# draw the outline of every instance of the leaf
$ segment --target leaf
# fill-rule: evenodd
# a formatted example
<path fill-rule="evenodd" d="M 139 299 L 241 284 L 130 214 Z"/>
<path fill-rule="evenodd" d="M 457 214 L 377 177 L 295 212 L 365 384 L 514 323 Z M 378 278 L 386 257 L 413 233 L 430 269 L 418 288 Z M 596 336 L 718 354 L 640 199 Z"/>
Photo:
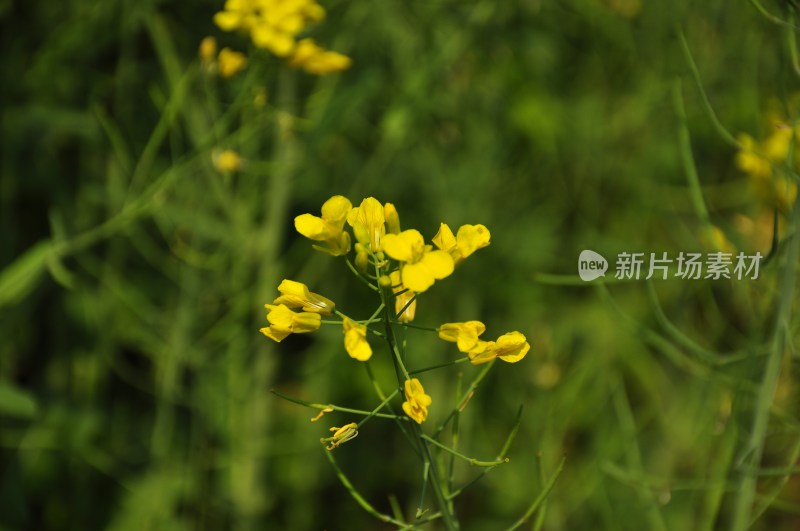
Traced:
<path fill-rule="evenodd" d="M 38 407 L 34 398 L 27 392 L 7 382 L 0 382 L 0 417 L 4 416 L 27 419 L 34 417 L 38 411 Z"/>
<path fill-rule="evenodd" d="M 0 272 L 0 308 L 15 304 L 25 297 L 29 292 L 35 288 L 47 266 L 47 261 L 51 251 L 50 240 L 43 240 L 30 248 L 22 255 Z"/>

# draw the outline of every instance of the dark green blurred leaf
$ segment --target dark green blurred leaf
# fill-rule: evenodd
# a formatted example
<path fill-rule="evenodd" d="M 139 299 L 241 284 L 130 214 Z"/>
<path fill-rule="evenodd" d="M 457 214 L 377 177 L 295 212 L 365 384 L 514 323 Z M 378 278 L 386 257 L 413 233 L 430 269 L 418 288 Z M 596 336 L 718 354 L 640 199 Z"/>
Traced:
<path fill-rule="evenodd" d="M 34 417 L 38 411 L 38 407 L 36 402 L 32 395 L 25 391 L 7 382 L 0 382 L 0 416 L 12 417 L 26 419 Z"/>
<path fill-rule="evenodd" d="M 0 273 L 0 308 L 17 303 L 36 287 L 47 265 L 47 261 L 51 250 L 49 240 L 44 240 L 33 246 Z"/>

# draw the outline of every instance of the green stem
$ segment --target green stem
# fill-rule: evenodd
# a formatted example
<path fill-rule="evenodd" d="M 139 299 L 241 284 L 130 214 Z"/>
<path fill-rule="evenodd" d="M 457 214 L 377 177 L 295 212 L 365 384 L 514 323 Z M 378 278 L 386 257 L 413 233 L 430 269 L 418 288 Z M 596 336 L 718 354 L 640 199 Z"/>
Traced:
<path fill-rule="evenodd" d="M 355 488 L 340 468 L 333 457 L 333 453 L 329 451 L 325 451 L 326 456 L 333 467 L 341 483 L 359 505 L 368 513 L 378 519 L 385 522 L 391 523 L 401 528 L 407 528 L 407 524 L 388 515 L 381 513 L 370 504 L 366 500 Z"/>
<path fill-rule="evenodd" d="M 507 531 L 513 531 L 521 526 L 529 519 L 548 496 L 555 484 L 564 467 L 566 458 L 562 458 L 561 462 L 543 490 L 530 506 L 524 515 L 507 529 Z"/>
<path fill-rule="evenodd" d="M 355 268 L 351 262 L 349 257 L 345 257 L 345 261 L 349 269 L 366 285 L 373 291 L 380 291 L 379 287 L 374 285 L 368 280 Z"/>
<path fill-rule="evenodd" d="M 750 435 L 741 464 L 744 468 L 735 507 L 732 529 L 736 531 L 742 531 L 750 527 L 752 511 L 757 489 L 757 476 L 750 471 L 760 466 L 766 438 L 771 406 L 773 402 L 780 374 L 781 364 L 786 343 L 787 329 L 791 312 L 795 289 L 795 269 L 800 253 L 800 238 L 795 237 L 790 241 L 780 281 L 781 290 L 776 313 L 772 338 L 772 350 L 769 356 L 757 398 Z M 795 230 L 800 224 L 800 207 L 795 203 L 792 216 L 792 225 Z"/>
<path fill-rule="evenodd" d="M 468 462 L 470 465 L 482 467 L 493 467 L 509 462 L 508 458 L 505 458 L 493 461 L 484 461 L 469 457 L 447 446 L 424 434 L 423 433 L 420 437 L 424 440 L 440 448 L 454 456 L 462 459 Z"/>
<path fill-rule="evenodd" d="M 772 23 L 795 30 L 800 29 L 800 27 L 796 26 L 792 23 L 788 23 L 780 18 L 774 15 L 769 12 L 762 6 L 758 0 L 750 0 L 750 2 L 759 13 Z"/>
<path fill-rule="evenodd" d="M 711 222 L 710 217 L 703 198 L 702 191 L 692 151 L 691 138 L 688 126 L 682 91 L 681 79 L 677 78 L 673 87 L 673 92 L 675 109 L 680 122 L 678 133 L 679 137 L 679 149 L 685 175 L 687 179 L 689 187 L 690 197 L 697 214 L 705 226 L 710 226 Z"/>
<path fill-rule="evenodd" d="M 466 405 L 480 383 L 486 376 L 496 360 L 491 360 L 473 380 L 469 387 L 455 408 L 450 413 L 446 419 L 438 426 L 433 435 L 436 438 L 445 428 L 451 419 L 466 407 Z"/>
<path fill-rule="evenodd" d="M 409 375 L 413 375 L 422 373 L 434 370 L 441 368 L 450 366 L 468 361 L 470 357 L 467 356 L 445 363 L 427 367 L 420 369 L 409 371 Z"/>
<path fill-rule="evenodd" d="M 420 441 L 423 452 L 423 457 L 428 464 L 430 471 L 430 483 L 432 488 L 438 505 L 442 513 L 445 525 L 448 531 L 458 531 L 460 527 L 454 513 L 450 511 L 451 507 L 447 497 L 443 491 L 441 479 L 431 453 L 429 445 L 427 443 L 426 437 L 422 432 L 420 425 L 414 425 L 414 429 Z"/>
<path fill-rule="evenodd" d="M 741 145 L 734 135 L 729 132 L 721 123 L 716 114 L 704 89 L 703 83 L 698 69 L 693 57 L 682 28 L 678 27 L 677 31 L 682 50 L 690 71 L 698 88 L 706 111 L 713 125 L 722 138 L 728 143 L 737 148 L 741 148 Z"/>
<path fill-rule="evenodd" d="M 497 457 L 498 460 L 504 459 L 509 450 L 512 443 L 518 433 L 521 422 L 523 408 L 521 405 L 518 410 L 514 426 L 510 432 L 500 452 Z M 448 495 L 449 499 L 453 499 L 462 493 L 462 492 L 485 476 L 493 468 L 485 468 L 471 480 L 455 491 L 451 491 Z"/>
<path fill-rule="evenodd" d="M 786 33 L 788 47 L 790 52 L 791 62 L 795 74 L 800 75 L 800 64 L 798 60 L 798 54 L 796 38 L 796 31 L 792 28 L 787 28 Z M 790 11 L 789 18 L 789 22 L 794 27 L 794 12 Z M 792 157 L 790 153 L 789 157 Z"/>
<path fill-rule="evenodd" d="M 397 420 L 402 421 L 408 421 L 408 417 L 391 414 L 377 413 L 390 400 L 400 391 L 396 390 L 388 397 L 374 411 L 367 411 L 343 407 L 332 404 L 325 404 L 313 403 L 300 399 L 285 395 L 271 388 L 271 393 L 287 401 L 315 409 L 322 410 L 329 409 L 342 412 L 367 416 L 368 418 L 373 416 L 377 417 Z M 359 425 L 364 422 L 365 418 Z"/>
<path fill-rule="evenodd" d="M 413 328 L 418 329 L 435 332 L 438 332 L 438 328 L 435 328 L 418 325 L 411 323 L 393 321 L 395 323 L 408 328 Z M 398 315 L 402 315 L 401 311 Z M 405 308 L 402 310 L 405 311 Z"/>

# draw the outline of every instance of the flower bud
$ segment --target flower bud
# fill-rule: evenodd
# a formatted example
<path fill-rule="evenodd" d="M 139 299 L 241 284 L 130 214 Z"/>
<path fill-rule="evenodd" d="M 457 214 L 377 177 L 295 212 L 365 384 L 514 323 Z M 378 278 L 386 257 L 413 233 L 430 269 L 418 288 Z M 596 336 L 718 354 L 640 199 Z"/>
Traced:
<path fill-rule="evenodd" d="M 367 252 L 358 252 L 355 259 L 355 265 L 358 270 L 362 273 L 366 274 L 368 269 L 369 263 L 369 258 Z"/>

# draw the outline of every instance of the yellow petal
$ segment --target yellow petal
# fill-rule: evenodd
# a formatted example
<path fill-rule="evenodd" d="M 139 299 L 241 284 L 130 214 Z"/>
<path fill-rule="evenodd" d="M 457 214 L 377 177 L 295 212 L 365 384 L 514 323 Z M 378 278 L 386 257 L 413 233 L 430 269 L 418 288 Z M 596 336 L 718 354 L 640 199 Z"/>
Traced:
<path fill-rule="evenodd" d="M 295 314 L 293 325 L 292 333 L 304 333 L 316 331 L 320 328 L 321 322 L 321 317 L 318 313 L 300 312 Z"/>
<path fill-rule="evenodd" d="M 281 295 L 273 301 L 273 304 L 283 304 L 290 308 L 302 308 L 302 311 L 325 314 L 331 314 L 336 305 L 324 296 L 311 292 L 305 284 L 287 279 L 284 279 L 279 286 L 278 289 Z"/>
<path fill-rule="evenodd" d="M 478 344 L 471 350 L 467 353 L 471 364 L 476 365 L 482 364 L 491 361 L 497 357 L 496 352 L 493 350 L 495 345 L 495 341 L 478 341 Z"/>
<path fill-rule="evenodd" d="M 312 240 L 319 241 L 325 240 L 328 235 L 328 231 L 324 222 L 321 218 L 308 214 L 303 214 L 296 217 L 294 221 L 296 230 L 302 235 Z"/>
<path fill-rule="evenodd" d="M 457 247 L 457 241 L 452 231 L 447 224 L 441 222 L 439 230 L 432 240 L 435 245 L 440 249 L 448 252 Z"/>
<path fill-rule="evenodd" d="M 403 402 L 402 407 L 407 416 L 419 424 L 425 421 L 427 417 L 427 411 L 419 407 L 417 404 L 409 402 Z"/>
<path fill-rule="evenodd" d="M 359 207 L 353 209 L 348 213 L 347 220 L 348 224 L 353 228 L 354 235 L 359 242 L 369 247 L 371 251 L 376 252 L 381 250 L 382 238 L 385 233 L 385 225 L 384 208 L 382 204 L 373 197 L 368 197 L 363 200 Z"/>
<path fill-rule="evenodd" d="M 227 11 L 215 13 L 213 19 L 214 23 L 221 29 L 224 31 L 231 31 L 240 27 L 241 17 L 238 13 Z"/>
<path fill-rule="evenodd" d="M 462 259 L 466 258 L 472 254 L 478 249 L 485 247 L 489 245 L 491 236 L 489 230 L 483 225 L 464 225 L 459 228 L 456 238 L 459 251 Z"/>
<path fill-rule="evenodd" d="M 406 232 L 399 234 L 387 234 L 382 239 L 382 249 L 387 255 L 396 260 L 403 262 L 409 262 L 413 261 L 414 255 L 412 247 L 412 242 L 411 238 L 404 236 Z M 420 241 L 422 238 L 420 234 Z"/>
<path fill-rule="evenodd" d="M 479 341 L 478 337 L 485 331 L 485 325 L 479 321 L 469 321 L 461 323 L 445 323 L 439 327 L 439 337 L 445 341 L 456 342 L 459 350 L 466 353 L 473 349 L 477 346 Z"/>
<path fill-rule="evenodd" d="M 452 257 L 447 253 L 443 251 L 431 251 L 424 254 L 423 259 L 416 263 L 408 263 L 403 266 L 401 273 L 403 284 L 408 288 L 418 293 L 424 292 L 437 280 L 445 278 L 453 272 L 454 264 Z"/>
<path fill-rule="evenodd" d="M 335 195 L 326 201 L 323 205 L 321 211 L 323 218 L 330 223 L 344 223 L 348 214 L 352 208 L 352 204 L 346 197 L 339 195 Z"/>
<path fill-rule="evenodd" d="M 295 317 L 295 313 L 291 311 L 288 307 L 282 304 L 276 305 L 267 305 L 269 311 L 267 318 L 272 328 L 284 330 L 291 332 L 292 330 L 293 324 Z"/>
<path fill-rule="evenodd" d="M 515 363 L 523 359 L 530 349 L 530 345 L 526 340 L 525 336 L 519 332 L 515 331 L 503 335 L 498 338 L 494 347 L 495 354 L 501 359 L 509 363 Z"/>
<path fill-rule="evenodd" d="M 291 332 L 284 330 L 279 329 L 275 329 L 271 327 L 260 328 L 260 332 L 269 338 L 277 342 L 281 342 L 284 338 L 288 336 Z"/>
<path fill-rule="evenodd" d="M 428 269 L 424 267 L 421 263 L 416 264 L 408 264 L 404 265 L 401 271 L 403 282 L 404 285 L 410 289 L 418 293 L 422 293 L 432 286 L 435 281 L 433 276 Z"/>
<path fill-rule="evenodd" d="M 360 361 L 366 361 L 372 357 L 372 350 L 366 338 L 367 331 L 365 326 L 354 322 L 346 317 L 343 322 L 344 341 L 345 349 L 351 357 Z"/>

